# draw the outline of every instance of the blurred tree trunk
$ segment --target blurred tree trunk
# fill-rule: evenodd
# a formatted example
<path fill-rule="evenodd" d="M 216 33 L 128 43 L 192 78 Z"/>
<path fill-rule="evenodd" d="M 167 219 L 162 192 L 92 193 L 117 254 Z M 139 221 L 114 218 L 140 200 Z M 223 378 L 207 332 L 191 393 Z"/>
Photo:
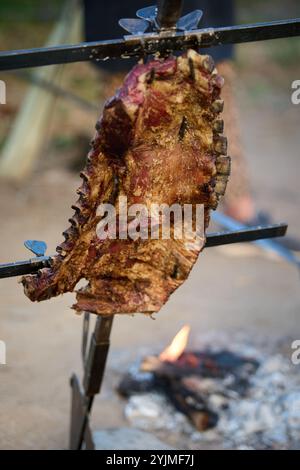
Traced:
<path fill-rule="evenodd" d="M 46 139 L 49 126 L 49 122 L 55 101 L 55 96 L 50 92 L 32 84 L 25 97 L 20 110 L 16 118 L 11 131 L 6 140 L 1 153 L 0 166 L 0 176 L 15 180 L 20 180 L 26 177 L 32 170 L 36 161 L 40 155 Z M 77 0 L 68 0 L 65 4 L 62 13 L 45 45 L 57 45 L 67 43 L 77 42 L 80 38 L 81 32 L 81 20 L 82 16 L 81 8 Z M 50 66 L 42 67 L 34 72 L 37 77 L 57 84 L 61 78 L 64 65 L 54 65 Z"/>

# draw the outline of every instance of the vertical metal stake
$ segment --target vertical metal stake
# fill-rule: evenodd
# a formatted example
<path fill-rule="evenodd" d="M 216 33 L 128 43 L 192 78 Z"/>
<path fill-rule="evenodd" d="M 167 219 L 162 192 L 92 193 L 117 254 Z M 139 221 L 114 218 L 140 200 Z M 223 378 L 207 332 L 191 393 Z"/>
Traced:
<path fill-rule="evenodd" d="M 90 340 L 89 351 L 86 359 L 86 351 L 88 339 L 89 313 L 86 312 L 84 318 L 83 331 L 82 352 L 84 368 L 83 391 L 81 391 L 78 378 L 74 374 L 71 379 L 72 397 L 70 441 L 70 450 L 80 450 L 84 441 L 89 422 L 89 416 L 93 404 L 94 396 L 100 392 L 102 382 L 110 343 L 110 336 L 113 320 L 113 316 L 102 317 L 98 316 L 96 322 L 95 328 Z"/>

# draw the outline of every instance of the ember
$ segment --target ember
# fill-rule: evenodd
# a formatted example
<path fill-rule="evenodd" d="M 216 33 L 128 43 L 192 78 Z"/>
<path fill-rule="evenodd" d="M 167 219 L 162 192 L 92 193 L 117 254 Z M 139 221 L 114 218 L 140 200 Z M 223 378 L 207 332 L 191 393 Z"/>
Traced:
<path fill-rule="evenodd" d="M 128 397 L 136 393 L 157 391 L 165 395 L 169 400 L 181 413 L 185 414 L 197 429 L 201 431 L 214 427 L 218 421 L 218 414 L 209 406 L 209 391 L 205 386 L 205 380 L 210 378 L 220 380 L 228 380 L 228 388 L 242 397 L 246 392 L 249 384 L 249 377 L 254 374 L 259 365 L 258 361 L 240 356 L 232 352 L 225 350 L 214 352 L 209 350 L 199 351 L 186 351 L 185 348 L 187 344 L 190 327 L 186 324 L 177 334 L 171 343 L 159 356 L 147 356 L 141 363 L 140 369 L 141 373 L 136 377 L 129 373 L 124 376 L 118 388 L 119 393 L 123 396 Z"/>

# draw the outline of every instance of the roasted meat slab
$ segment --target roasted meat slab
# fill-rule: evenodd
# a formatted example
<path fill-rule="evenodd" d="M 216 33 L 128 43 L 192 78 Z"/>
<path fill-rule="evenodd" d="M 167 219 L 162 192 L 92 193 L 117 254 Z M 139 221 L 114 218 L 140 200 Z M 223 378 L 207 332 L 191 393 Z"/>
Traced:
<path fill-rule="evenodd" d="M 138 203 L 148 207 L 153 203 L 170 205 L 202 204 L 204 208 L 204 227 L 208 225 L 210 208 L 216 208 L 220 194 L 224 194 L 230 167 L 230 159 L 226 156 L 226 138 L 222 136 L 223 122 L 219 116 L 224 106 L 219 94 L 224 80 L 217 72 L 210 57 L 190 50 L 181 56 L 164 59 L 154 59 L 145 64 L 137 64 L 127 76 L 121 88 L 105 105 L 101 119 L 96 123 L 96 134 L 87 158 L 86 168 L 81 174 L 83 182 L 78 190 L 79 198 L 73 208 L 75 212 L 70 221 L 71 225 L 63 234 L 66 240 L 57 247 L 57 254 L 53 259 L 51 267 L 40 270 L 37 274 L 24 276 L 22 280 L 26 294 L 32 301 L 40 301 L 73 290 L 80 279 L 87 279 L 87 285 L 77 291 L 77 301 L 73 308 L 78 311 L 87 311 L 102 315 L 139 312 L 146 313 L 157 312 L 165 303 L 172 292 L 185 281 L 201 250 L 201 245 L 187 245 L 185 238 L 155 239 L 119 239 L 98 239 L 97 230 L 104 214 L 99 214 L 99 205 L 106 203 L 112 204 L 118 209 L 121 196 L 126 197 L 128 206 Z"/>

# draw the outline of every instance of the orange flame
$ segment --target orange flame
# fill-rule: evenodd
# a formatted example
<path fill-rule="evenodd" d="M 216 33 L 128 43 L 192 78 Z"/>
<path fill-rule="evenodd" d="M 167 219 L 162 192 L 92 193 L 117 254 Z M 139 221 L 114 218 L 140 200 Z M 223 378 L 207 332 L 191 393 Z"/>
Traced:
<path fill-rule="evenodd" d="M 168 347 L 158 356 L 161 361 L 166 361 L 173 362 L 178 359 L 185 349 L 187 344 L 190 331 L 190 325 L 184 325 L 176 335 Z"/>

